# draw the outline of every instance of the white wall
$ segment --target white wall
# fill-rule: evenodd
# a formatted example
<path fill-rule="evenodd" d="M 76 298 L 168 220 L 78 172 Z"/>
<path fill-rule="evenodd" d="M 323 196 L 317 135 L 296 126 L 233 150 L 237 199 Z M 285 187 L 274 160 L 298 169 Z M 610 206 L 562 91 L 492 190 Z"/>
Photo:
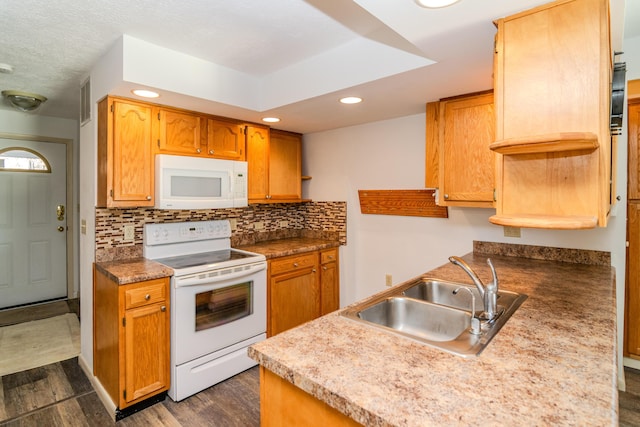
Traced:
<path fill-rule="evenodd" d="M 79 252 L 78 237 L 78 208 L 79 204 L 78 177 L 78 120 L 72 120 L 43 116 L 32 113 L 27 113 L 11 110 L 0 110 L 0 133 L 28 136 L 70 140 L 73 148 L 72 164 L 67 166 L 72 168 L 73 184 L 73 199 L 75 206 L 67 207 L 73 214 L 73 223 L 68 225 L 73 229 L 70 236 L 75 240 L 69 243 L 73 244 L 73 258 L 77 261 Z M 69 297 L 78 297 L 79 289 L 79 263 L 74 261 L 73 282 L 73 293 Z"/>

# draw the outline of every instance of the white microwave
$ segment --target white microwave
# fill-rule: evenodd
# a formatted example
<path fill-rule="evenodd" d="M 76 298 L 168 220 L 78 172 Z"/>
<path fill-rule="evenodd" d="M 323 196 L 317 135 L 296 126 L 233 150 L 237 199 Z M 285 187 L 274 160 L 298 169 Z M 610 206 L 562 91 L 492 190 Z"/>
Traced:
<path fill-rule="evenodd" d="M 247 194 L 247 162 L 196 157 L 157 154 L 155 161 L 155 207 L 161 209 L 202 209 L 244 207 L 248 205 Z"/>

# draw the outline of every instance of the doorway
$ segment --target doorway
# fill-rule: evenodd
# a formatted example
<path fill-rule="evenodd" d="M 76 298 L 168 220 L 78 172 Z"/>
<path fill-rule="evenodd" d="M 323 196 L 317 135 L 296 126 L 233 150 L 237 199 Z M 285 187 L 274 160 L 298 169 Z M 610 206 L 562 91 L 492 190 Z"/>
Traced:
<path fill-rule="evenodd" d="M 67 144 L 22 139 L 0 138 L 0 309 L 68 297 L 68 251 L 67 242 L 69 218 L 69 210 L 67 204 Z"/>

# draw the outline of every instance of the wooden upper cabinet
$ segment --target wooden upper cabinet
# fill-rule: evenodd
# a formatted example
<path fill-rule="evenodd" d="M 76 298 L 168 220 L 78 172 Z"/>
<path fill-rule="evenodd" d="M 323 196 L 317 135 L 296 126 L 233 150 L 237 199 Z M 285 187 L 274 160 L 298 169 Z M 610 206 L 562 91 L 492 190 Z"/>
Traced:
<path fill-rule="evenodd" d="M 439 196 L 438 205 L 446 206 L 493 207 L 493 200 L 495 169 L 495 155 L 488 147 L 494 142 L 495 130 L 495 121 L 493 92 L 463 96 L 441 100 L 439 107 L 439 131 L 438 144 L 439 166 Z"/>
<path fill-rule="evenodd" d="M 608 0 L 559 0 L 498 20 L 497 27 L 494 81 L 496 117 L 496 142 L 491 147 L 497 154 L 496 215 L 489 219 L 495 224 L 539 228 L 589 228 L 606 225 L 611 205 L 614 201 L 615 156 L 611 156 L 615 141 L 609 133 L 612 64 L 610 41 Z"/>
<path fill-rule="evenodd" d="M 154 171 L 152 149 L 153 121 L 153 109 L 150 105 L 122 99 L 108 97 L 99 102 L 98 109 L 98 180 L 97 203 L 98 207 L 121 207 L 154 206 Z"/>
<path fill-rule="evenodd" d="M 629 100 L 628 109 L 628 194 L 627 199 L 640 199 L 640 111 L 640 98 Z"/>
<path fill-rule="evenodd" d="M 210 118 L 207 121 L 207 155 L 218 158 L 236 160 L 245 160 L 245 144 L 244 125 L 238 122 Z"/>
<path fill-rule="evenodd" d="M 269 128 L 255 125 L 250 125 L 245 127 L 246 139 L 246 157 L 248 165 L 248 199 L 250 203 L 255 202 L 267 201 L 269 193 Z"/>
<path fill-rule="evenodd" d="M 171 109 L 159 108 L 157 117 L 159 121 L 158 140 L 157 144 L 159 152 L 167 154 L 190 155 L 199 155 L 202 153 L 201 140 L 201 127 L 204 122 L 200 115 Z"/>
<path fill-rule="evenodd" d="M 301 134 L 276 130 L 272 129 L 270 133 L 269 166 L 269 197 L 271 201 L 300 201 L 302 196 L 301 183 Z"/>

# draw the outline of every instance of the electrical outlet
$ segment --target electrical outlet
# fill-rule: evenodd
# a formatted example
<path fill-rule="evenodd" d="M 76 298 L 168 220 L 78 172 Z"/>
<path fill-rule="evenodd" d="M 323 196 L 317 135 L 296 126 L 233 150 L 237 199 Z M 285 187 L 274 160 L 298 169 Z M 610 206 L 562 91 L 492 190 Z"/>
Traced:
<path fill-rule="evenodd" d="M 124 240 L 126 241 L 130 241 L 134 240 L 135 233 L 135 229 L 133 225 L 125 225 L 124 228 Z"/>
<path fill-rule="evenodd" d="M 235 218 L 232 218 L 228 219 L 230 226 L 231 231 L 235 231 L 237 228 L 237 219 Z"/>
<path fill-rule="evenodd" d="M 264 222 L 260 221 L 256 222 L 254 222 L 253 227 L 256 230 L 260 230 L 264 229 Z"/>
<path fill-rule="evenodd" d="M 521 236 L 521 227 L 504 226 L 504 236 L 507 237 L 513 237 L 520 238 Z"/>
<path fill-rule="evenodd" d="M 385 282 L 386 286 L 391 287 L 393 283 L 392 276 L 391 274 L 386 274 L 385 278 Z"/>

